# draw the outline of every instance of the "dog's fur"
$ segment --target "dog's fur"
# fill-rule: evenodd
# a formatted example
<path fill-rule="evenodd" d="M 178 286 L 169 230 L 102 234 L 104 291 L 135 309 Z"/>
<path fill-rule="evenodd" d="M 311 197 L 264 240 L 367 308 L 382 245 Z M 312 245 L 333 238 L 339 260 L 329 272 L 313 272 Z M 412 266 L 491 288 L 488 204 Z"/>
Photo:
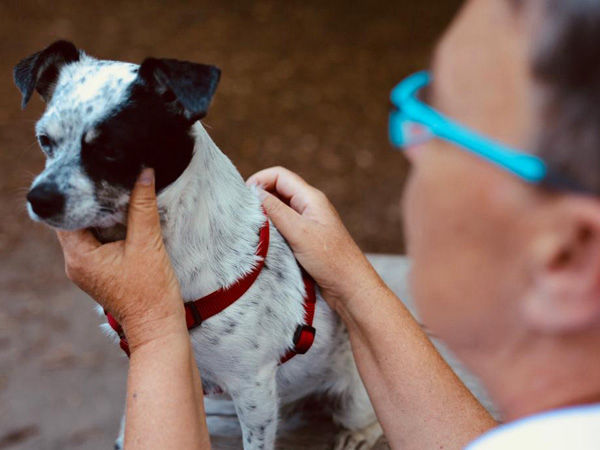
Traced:
<path fill-rule="evenodd" d="M 229 159 L 214 144 L 198 120 L 205 115 L 220 74 L 215 67 L 170 60 L 147 59 L 140 65 L 94 59 L 67 42 L 60 41 L 20 62 L 15 69 L 15 80 L 22 93 L 24 107 L 35 87 L 48 104 L 35 129 L 47 158 L 46 169 L 33 181 L 29 206 L 30 217 L 61 229 L 92 228 L 103 242 L 124 238 L 129 194 L 141 167 L 155 167 L 160 216 L 165 244 L 181 286 L 184 301 L 195 300 L 219 288 L 230 285 L 252 269 L 257 257 L 258 232 L 265 219 L 255 189 L 247 187 Z M 296 325 L 303 323 L 305 293 L 301 272 L 289 247 L 271 223 L 271 238 L 265 265 L 254 285 L 235 303 L 191 332 L 191 339 L 205 390 L 212 394 L 222 389 L 226 398 L 231 398 L 241 425 L 245 449 L 273 449 L 280 406 L 313 394 L 326 394 L 335 399 L 334 419 L 346 430 L 338 440 L 337 448 L 355 448 L 366 443 L 371 446 L 381 432 L 368 398 L 355 367 L 346 330 L 339 319 L 319 296 L 314 323 L 318 334 L 310 351 L 279 366 L 279 359 L 291 346 Z M 63 204 L 54 214 L 45 211 L 43 219 L 35 213 L 35 188 L 51 191 Z"/>

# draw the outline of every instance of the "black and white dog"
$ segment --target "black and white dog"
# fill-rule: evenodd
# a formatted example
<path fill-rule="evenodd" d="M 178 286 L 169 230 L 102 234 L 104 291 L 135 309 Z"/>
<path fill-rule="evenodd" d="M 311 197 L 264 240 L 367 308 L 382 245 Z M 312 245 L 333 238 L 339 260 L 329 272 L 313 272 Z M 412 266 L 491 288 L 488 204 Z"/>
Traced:
<path fill-rule="evenodd" d="M 23 108 L 36 89 L 48 105 L 35 130 L 39 143 L 47 158 L 45 169 L 35 178 L 28 196 L 28 212 L 33 219 L 61 229 L 92 228 L 103 242 L 124 238 L 129 194 L 142 167 L 154 167 L 164 241 L 181 286 L 185 303 L 235 283 L 251 271 L 259 259 L 256 252 L 265 218 L 255 189 L 247 187 L 235 167 L 213 142 L 199 121 L 205 115 L 221 74 L 216 67 L 168 59 L 147 58 L 141 65 L 94 59 L 67 41 L 59 41 L 21 61 L 15 68 L 15 81 L 23 96 Z M 273 449 L 280 406 L 313 394 L 327 394 L 336 400 L 334 418 L 343 428 L 335 448 L 350 449 L 370 447 L 382 433 L 354 363 L 347 334 L 340 320 L 319 296 L 313 324 L 318 334 L 309 352 L 279 365 L 280 360 L 293 345 L 294 334 L 305 315 L 303 276 L 287 243 L 270 224 L 268 253 L 257 279 L 240 299 L 189 333 L 206 392 L 232 400 L 241 425 L 245 449 Z"/>

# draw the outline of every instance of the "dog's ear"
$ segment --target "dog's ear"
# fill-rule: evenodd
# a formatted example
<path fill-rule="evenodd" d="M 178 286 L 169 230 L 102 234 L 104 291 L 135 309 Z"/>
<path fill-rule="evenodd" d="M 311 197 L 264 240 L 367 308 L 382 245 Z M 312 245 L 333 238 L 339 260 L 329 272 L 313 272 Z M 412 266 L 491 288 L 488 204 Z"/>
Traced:
<path fill-rule="evenodd" d="M 43 50 L 28 57 L 19 62 L 13 69 L 14 80 L 22 95 L 22 108 L 25 107 L 30 99 L 34 89 L 41 95 L 45 102 L 48 102 L 53 93 L 58 76 L 61 68 L 65 65 L 79 60 L 79 51 L 71 42 L 60 40 L 55 42 Z"/>
<path fill-rule="evenodd" d="M 169 59 L 146 58 L 141 65 L 138 76 L 142 81 L 153 89 L 167 101 L 177 100 L 183 109 L 183 113 L 186 119 L 195 121 L 203 118 L 206 114 L 220 78 L 220 69 L 214 66 Z"/>

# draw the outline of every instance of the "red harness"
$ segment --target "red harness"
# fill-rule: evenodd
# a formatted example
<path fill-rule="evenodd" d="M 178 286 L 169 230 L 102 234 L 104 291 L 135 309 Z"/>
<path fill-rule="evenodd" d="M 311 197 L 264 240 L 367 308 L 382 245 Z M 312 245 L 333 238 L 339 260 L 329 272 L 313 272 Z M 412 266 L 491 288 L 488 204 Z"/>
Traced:
<path fill-rule="evenodd" d="M 269 246 L 269 223 L 268 218 L 260 230 L 258 247 L 255 253 L 261 258 L 252 271 L 238 281 L 226 288 L 222 288 L 197 300 L 184 303 L 187 328 L 190 330 L 199 326 L 206 320 L 222 311 L 242 297 L 255 281 L 264 266 Z M 302 268 L 302 273 L 306 292 L 304 300 L 305 313 L 304 324 L 298 325 L 293 338 L 294 347 L 287 352 L 280 360 L 280 365 L 298 354 L 304 354 L 309 350 L 313 343 L 316 331 L 312 326 L 315 310 L 316 298 L 314 282 L 310 276 Z M 129 346 L 123 329 L 111 314 L 105 310 L 108 322 L 112 329 L 120 336 L 120 348 L 129 356 Z"/>

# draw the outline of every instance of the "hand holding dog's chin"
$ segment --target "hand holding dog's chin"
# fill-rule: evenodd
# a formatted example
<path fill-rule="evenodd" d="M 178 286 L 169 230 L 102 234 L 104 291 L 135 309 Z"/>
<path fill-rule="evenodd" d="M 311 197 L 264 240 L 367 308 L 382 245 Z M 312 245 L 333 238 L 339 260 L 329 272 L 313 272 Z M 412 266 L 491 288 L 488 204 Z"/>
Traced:
<path fill-rule="evenodd" d="M 384 284 L 343 224 L 336 210 L 324 194 L 310 185 L 295 173 L 280 167 L 274 167 L 258 172 L 249 179 L 247 184 L 257 184 L 266 190 L 261 193 L 264 208 L 275 225 L 290 245 L 297 259 L 316 281 L 320 288 L 323 296 L 334 310 L 344 317 L 351 315 L 349 308 L 356 301 L 364 301 L 371 291 L 380 289 Z"/>
<path fill-rule="evenodd" d="M 157 208 L 153 175 L 151 171 L 143 173 L 132 191 L 129 212 L 127 236 L 125 240 L 102 245 L 89 230 L 67 231 L 57 231 L 64 255 L 67 276 L 115 317 L 124 329 L 132 352 L 149 342 L 175 334 L 186 333 L 185 314 L 177 280 L 163 243 Z"/>

